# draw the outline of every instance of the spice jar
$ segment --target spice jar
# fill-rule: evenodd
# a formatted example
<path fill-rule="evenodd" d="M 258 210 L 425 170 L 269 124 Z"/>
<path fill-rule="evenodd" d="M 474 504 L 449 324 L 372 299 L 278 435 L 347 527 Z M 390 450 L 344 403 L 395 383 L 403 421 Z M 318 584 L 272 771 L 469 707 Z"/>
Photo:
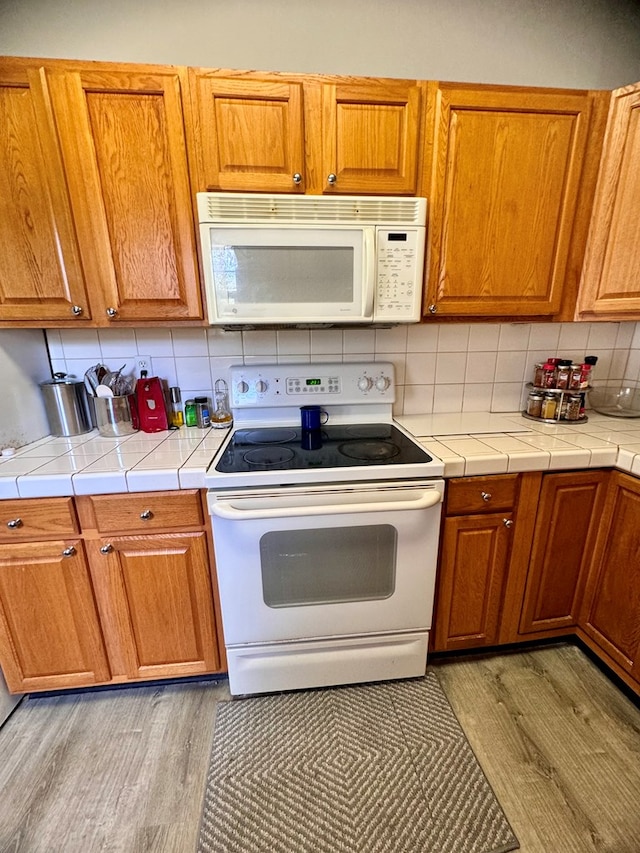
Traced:
<path fill-rule="evenodd" d="M 211 426 L 209 402 L 207 397 L 195 397 L 195 403 L 197 422 L 197 426 L 204 429 L 212 427 Z"/>
<path fill-rule="evenodd" d="M 571 372 L 569 382 L 569 390 L 579 390 L 581 381 L 582 369 L 582 365 L 578 364 L 573 364 L 571 368 Z"/>
<path fill-rule="evenodd" d="M 542 380 L 541 387 L 548 388 L 554 388 L 556 381 L 556 367 L 550 360 L 543 365 L 542 372 Z"/>
<path fill-rule="evenodd" d="M 555 419 L 557 408 L 557 399 L 555 394 L 548 392 L 544 394 L 541 410 L 541 417 L 548 420 Z"/>
<path fill-rule="evenodd" d="M 543 399 L 543 394 L 534 390 L 529 393 L 527 401 L 527 406 L 526 410 L 528 415 L 539 418 L 541 415 Z"/>
<path fill-rule="evenodd" d="M 185 422 L 187 427 L 197 426 L 197 417 L 195 401 L 194 399 L 188 399 L 185 403 L 184 412 L 185 418 Z"/>
<path fill-rule="evenodd" d="M 565 416 L 567 420 L 579 420 L 581 416 L 581 395 L 577 394 L 578 395 L 569 395 L 567 402 L 566 412 Z"/>
<path fill-rule="evenodd" d="M 537 363 L 534 367 L 533 385 L 537 387 L 542 387 L 543 379 L 543 363 Z"/>
<path fill-rule="evenodd" d="M 560 360 L 560 361 L 557 367 L 556 382 L 556 388 L 564 390 L 568 389 L 571 375 L 571 360 Z"/>

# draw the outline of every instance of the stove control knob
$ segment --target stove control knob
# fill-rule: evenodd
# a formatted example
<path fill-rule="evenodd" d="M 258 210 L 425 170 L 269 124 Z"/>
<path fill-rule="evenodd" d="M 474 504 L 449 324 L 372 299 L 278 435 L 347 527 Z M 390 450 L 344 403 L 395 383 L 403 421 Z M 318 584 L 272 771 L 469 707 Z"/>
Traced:
<path fill-rule="evenodd" d="M 375 383 L 376 389 L 380 391 L 386 391 L 389 387 L 391 383 L 390 379 L 386 376 L 383 375 L 378 378 Z"/>
<path fill-rule="evenodd" d="M 242 380 L 237 384 L 237 389 L 239 394 L 246 394 L 249 390 L 249 386 L 247 382 L 243 380 Z"/>
<path fill-rule="evenodd" d="M 373 379 L 367 376 L 363 376 L 359 378 L 357 385 L 358 389 L 364 392 L 370 390 L 373 384 Z"/>
<path fill-rule="evenodd" d="M 266 392 L 268 388 L 268 384 L 266 381 L 262 380 L 258 380 L 255 385 L 256 391 L 259 393 L 264 393 Z"/>

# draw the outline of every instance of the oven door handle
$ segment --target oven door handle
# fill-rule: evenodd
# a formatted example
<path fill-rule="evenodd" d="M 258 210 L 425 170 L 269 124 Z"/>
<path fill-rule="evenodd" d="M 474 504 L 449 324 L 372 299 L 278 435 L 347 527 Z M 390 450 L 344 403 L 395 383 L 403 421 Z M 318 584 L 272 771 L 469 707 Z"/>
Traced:
<path fill-rule="evenodd" d="M 381 512 L 415 510 L 425 509 L 436 505 L 441 502 L 442 497 L 439 491 L 435 489 L 422 494 L 418 499 L 412 500 L 388 501 L 364 503 L 306 506 L 302 507 L 288 506 L 280 506 L 262 509 L 251 508 L 246 510 L 241 509 L 231 503 L 223 502 L 214 503 L 210 508 L 211 514 L 221 518 L 232 520 L 245 520 L 302 517 L 329 515 L 336 515 L 371 512 Z"/>

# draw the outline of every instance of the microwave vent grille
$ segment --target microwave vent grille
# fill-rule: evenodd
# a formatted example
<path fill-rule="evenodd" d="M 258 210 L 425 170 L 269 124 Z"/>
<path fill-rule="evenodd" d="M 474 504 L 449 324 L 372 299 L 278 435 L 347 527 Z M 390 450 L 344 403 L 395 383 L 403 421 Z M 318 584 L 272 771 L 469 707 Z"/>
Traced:
<path fill-rule="evenodd" d="M 426 199 L 413 197 L 363 196 L 338 196 L 271 195 L 220 193 L 198 193 L 198 209 L 200 221 L 212 223 L 293 224 L 318 224 L 325 222 L 332 224 L 378 225 L 393 224 L 424 226 L 426 219 Z"/>

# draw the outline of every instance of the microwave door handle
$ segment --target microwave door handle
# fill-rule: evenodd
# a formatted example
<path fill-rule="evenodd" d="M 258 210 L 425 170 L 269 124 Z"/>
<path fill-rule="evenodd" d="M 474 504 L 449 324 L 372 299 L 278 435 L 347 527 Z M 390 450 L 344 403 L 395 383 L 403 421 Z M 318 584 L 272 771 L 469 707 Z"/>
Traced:
<path fill-rule="evenodd" d="M 416 510 L 425 509 L 436 505 L 441 502 L 441 495 L 439 491 L 434 489 L 425 493 L 415 500 L 389 501 L 352 504 L 326 505 L 302 507 L 280 506 L 271 508 L 242 510 L 230 503 L 222 502 L 213 504 L 210 509 L 212 515 L 229 520 L 245 520 L 303 517 L 326 515 L 338 515 L 354 513 L 399 511 L 404 510 Z"/>
<path fill-rule="evenodd" d="M 363 230 L 364 298 L 364 317 L 373 320 L 374 316 L 374 302 L 376 286 L 375 277 L 376 264 L 375 251 L 375 229 L 366 226 Z"/>

